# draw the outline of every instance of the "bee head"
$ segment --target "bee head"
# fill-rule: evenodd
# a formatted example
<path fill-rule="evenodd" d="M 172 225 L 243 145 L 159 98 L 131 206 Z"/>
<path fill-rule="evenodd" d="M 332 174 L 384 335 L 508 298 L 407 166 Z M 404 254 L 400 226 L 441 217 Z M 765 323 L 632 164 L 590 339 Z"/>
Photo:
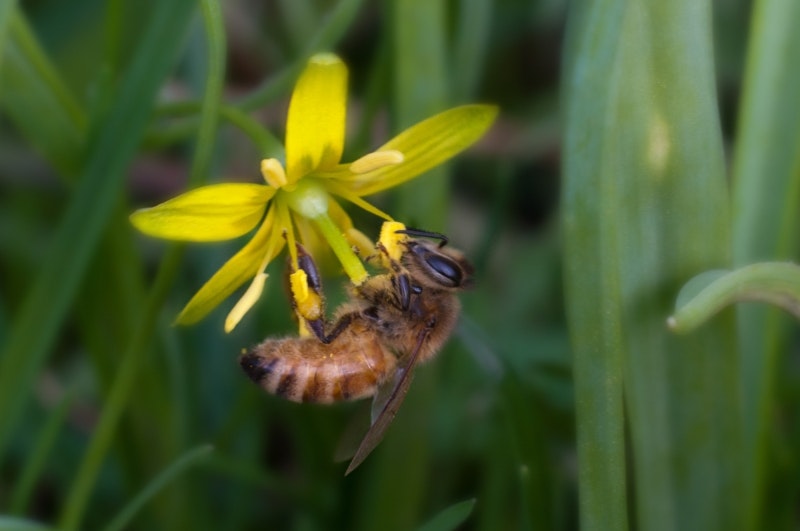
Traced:
<path fill-rule="evenodd" d="M 436 289 L 459 290 L 471 287 L 473 278 L 473 269 L 462 253 L 453 249 L 443 247 L 424 241 L 411 239 L 405 242 L 406 252 L 403 257 L 403 262 L 415 280 L 423 286 Z"/>

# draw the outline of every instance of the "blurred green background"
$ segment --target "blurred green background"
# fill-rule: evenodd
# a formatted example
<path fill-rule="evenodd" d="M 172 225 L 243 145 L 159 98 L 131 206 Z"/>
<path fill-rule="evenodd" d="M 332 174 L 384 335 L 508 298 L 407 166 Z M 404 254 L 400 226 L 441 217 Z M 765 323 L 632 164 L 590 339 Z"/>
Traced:
<path fill-rule="evenodd" d="M 698 333 L 676 340 L 664 325 L 683 283 L 705 270 L 796 257 L 800 164 L 800 38 L 790 30 L 800 11 L 793 0 L 644 1 L 484 0 L 322 0 L 0 1 L 0 515 L 0 529 L 456 529 L 795 529 L 800 523 L 800 369 L 796 324 L 758 306 L 729 311 Z M 500 117 L 483 141 L 445 166 L 370 201 L 408 225 L 444 232 L 476 264 L 476 288 L 463 295 L 464 314 L 456 335 L 436 360 L 421 369 L 387 438 L 359 469 L 347 477 L 332 457 L 350 425 L 366 417 L 369 403 L 328 407 L 291 404 L 264 394 L 245 377 L 235 361 L 242 348 L 296 330 L 282 286 L 271 281 L 262 299 L 231 335 L 221 329 L 232 299 L 192 328 L 170 325 L 184 303 L 242 243 L 172 245 L 134 233 L 127 215 L 206 182 L 259 181 L 259 160 L 279 152 L 291 86 L 311 53 L 328 50 L 338 53 L 351 68 L 346 160 L 351 160 L 425 117 L 459 104 L 481 101 L 500 105 Z M 351 209 L 355 225 L 374 239 L 381 220 Z M 342 299 L 343 276 L 325 278 L 330 308 Z M 271 279 L 282 278 L 283 259 L 270 265 Z"/>

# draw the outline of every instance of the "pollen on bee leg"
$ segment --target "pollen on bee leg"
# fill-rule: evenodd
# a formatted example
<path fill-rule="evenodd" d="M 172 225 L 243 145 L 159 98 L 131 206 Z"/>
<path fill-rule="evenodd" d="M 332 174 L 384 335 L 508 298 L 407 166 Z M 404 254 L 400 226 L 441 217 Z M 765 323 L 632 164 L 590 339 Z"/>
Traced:
<path fill-rule="evenodd" d="M 398 164 L 404 162 L 404 157 L 403 153 L 397 150 L 387 150 L 383 151 L 378 151 L 370 153 L 358 159 L 350 164 L 349 168 L 353 173 L 360 174 L 366 173 L 378 169 L 388 166 Z"/>
<path fill-rule="evenodd" d="M 302 319 L 314 321 L 321 318 L 323 313 L 322 307 L 323 303 L 322 298 L 309 287 L 307 274 L 304 270 L 299 269 L 290 274 L 290 285 L 292 294 L 298 314 Z"/>
<path fill-rule="evenodd" d="M 288 183 L 285 171 L 280 161 L 274 158 L 270 158 L 268 159 L 263 159 L 261 163 L 261 172 L 266 182 L 274 188 L 279 189 Z"/>
<path fill-rule="evenodd" d="M 379 241 L 388 258 L 393 261 L 399 261 L 403 253 L 400 244 L 407 239 L 407 235 L 397 232 L 406 230 L 406 226 L 402 223 L 394 221 L 388 221 L 383 223 L 380 234 Z"/>

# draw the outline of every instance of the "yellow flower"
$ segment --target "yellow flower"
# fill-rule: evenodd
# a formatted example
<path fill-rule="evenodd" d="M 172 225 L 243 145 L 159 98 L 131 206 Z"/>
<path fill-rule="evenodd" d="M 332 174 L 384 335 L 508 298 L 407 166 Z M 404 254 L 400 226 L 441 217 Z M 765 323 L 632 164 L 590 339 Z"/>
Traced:
<path fill-rule="evenodd" d="M 352 248 L 368 251 L 369 240 L 355 228 L 336 198 L 343 199 L 387 220 L 391 218 L 361 198 L 396 186 L 447 160 L 479 139 L 492 123 L 497 113 L 497 107 L 486 105 L 467 105 L 449 110 L 414 125 L 381 147 L 351 163 L 341 163 L 345 133 L 347 82 L 347 68 L 337 56 L 328 53 L 313 56 L 295 86 L 289 107 L 285 143 L 285 166 L 276 159 L 263 160 L 260 168 L 266 184 L 226 183 L 206 186 L 190 191 L 154 207 L 138 210 L 131 215 L 132 225 L 148 235 L 173 240 L 205 242 L 226 240 L 242 236 L 261 224 L 249 242 L 220 268 L 192 298 L 178 316 L 177 323 L 190 324 L 201 319 L 249 279 L 252 283 L 230 312 L 224 325 L 228 333 L 260 297 L 266 278 L 265 269 L 287 243 L 293 263 L 297 266 L 295 242 L 314 240 L 320 235 L 331 248 L 353 283 L 360 284 L 368 275 Z"/>

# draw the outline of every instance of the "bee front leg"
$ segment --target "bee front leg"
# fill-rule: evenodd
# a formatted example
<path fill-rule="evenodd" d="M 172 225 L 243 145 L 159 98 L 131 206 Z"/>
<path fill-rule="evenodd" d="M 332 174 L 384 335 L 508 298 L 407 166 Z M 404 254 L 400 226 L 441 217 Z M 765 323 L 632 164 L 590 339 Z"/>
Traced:
<path fill-rule="evenodd" d="M 403 311 L 408 311 L 411 306 L 411 299 L 412 295 L 418 295 L 422 293 L 422 287 L 412 283 L 411 278 L 407 273 L 400 273 L 393 276 L 391 281 L 394 289 L 395 305 Z"/>
<path fill-rule="evenodd" d="M 422 292 L 422 288 L 412 283 L 410 275 L 406 271 L 402 264 L 396 260 L 392 259 L 382 242 L 378 242 L 376 246 L 379 251 L 383 254 L 384 260 L 388 263 L 391 274 L 391 281 L 393 289 L 393 304 L 402 311 L 406 311 L 410 308 L 412 295 L 417 295 Z"/>

